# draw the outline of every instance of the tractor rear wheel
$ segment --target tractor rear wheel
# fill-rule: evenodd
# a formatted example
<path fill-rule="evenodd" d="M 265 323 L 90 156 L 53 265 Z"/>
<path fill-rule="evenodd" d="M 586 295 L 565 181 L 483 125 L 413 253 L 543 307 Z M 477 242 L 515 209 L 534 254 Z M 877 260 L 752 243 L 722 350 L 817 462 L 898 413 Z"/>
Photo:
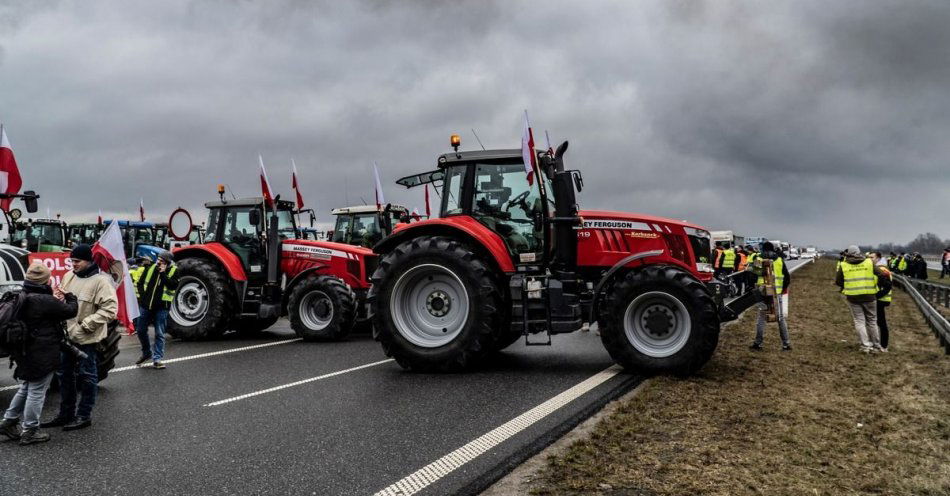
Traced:
<path fill-rule="evenodd" d="M 719 322 L 714 300 L 705 285 L 683 270 L 668 266 L 650 266 L 643 269 L 629 272 L 613 287 L 600 314 L 599 325 L 604 346 L 615 361 L 630 371 L 651 374 L 671 373 L 682 376 L 688 375 L 701 368 L 712 355 L 718 342 Z"/>
<path fill-rule="evenodd" d="M 383 257 L 373 277 L 370 298 L 373 309 L 374 337 L 381 343 L 386 354 L 394 358 L 402 367 L 420 371 L 457 371 L 469 367 L 485 354 L 495 350 L 502 337 L 498 334 L 507 327 L 501 307 L 501 292 L 488 266 L 471 248 L 451 238 L 435 236 L 423 236 L 399 245 Z"/>
<path fill-rule="evenodd" d="M 119 342 L 121 338 L 121 334 L 118 330 L 118 323 L 114 321 L 109 324 L 107 334 L 105 338 L 97 344 L 96 349 L 97 357 L 98 380 L 101 381 L 107 378 L 109 372 L 115 365 L 115 359 L 119 353 Z"/>
<path fill-rule="evenodd" d="M 327 275 L 311 276 L 295 286 L 289 298 L 288 309 L 291 326 L 299 337 L 307 341 L 328 341 L 341 339 L 347 335 L 354 325 L 356 312 L 356 296 L 348 285 L 339 278 Z"/>
<path fill-rule="evenodd" d="M 187 258 L 178 263 L 177 275 L 179 279 L 179 285 L 170 309 L 168 327 L 172 335 L 183 340 L 199 340 L 218 337 L 225 332 L 234 313 L 235 295 L 230 279 L 223 271 L 209 261 L 195 258 Z"/>

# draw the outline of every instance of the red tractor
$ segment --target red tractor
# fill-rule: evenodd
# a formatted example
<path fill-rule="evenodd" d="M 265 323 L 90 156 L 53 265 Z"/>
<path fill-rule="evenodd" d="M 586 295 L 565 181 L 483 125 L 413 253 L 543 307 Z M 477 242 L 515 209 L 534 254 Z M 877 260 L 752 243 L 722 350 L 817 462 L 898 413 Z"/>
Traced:
<path fill-rule="evenodd" d="M 220 186 L 221 201 L 208 203 L 209 215 L 205 228 L 204 242 L 175 249 L 174 254 L 178 267 L 179 286 L 170 313 L 169 332 L 183 339 L 194 340 L 218 336 L 230 329 L 253 333 L 271 327 L 281 315 L 287 315 L 295 332 L 305 340 L 336 340 L 347 334 L 357 320 L 365 317 L 365 296 L 370 285 L 366 282 L 377 258 L 370 249 L 330 242 L 296 239 L 295 211 L 292 203 L 277 199 L 272 207 L 265 206 L 263 198 L 226 200 Z M 188 213 L 178 209 L 185 215 L 170 219 L 172 232 L 186 238 L 191 230 L 191 220 L 179 222 Z"/>
<path fill-rule="evenodd" d="M 555 153 L 537 152 L 539 174 L 532 183 L 527 180 L 521 149 L 460 152 L 454 137 L 455 152 L 440 155 L 436 170 L 400 179 L 397 183 L 410 188 L 433 182 L 441 195 L 440 218 L 397 226 L 394 232 L 373 247 L 380 258 L 369 296 L 375 336 L 386 353 L 405 368 L 427 371 L 464 370 L 489 353 L 505 348 L 522 337 L 530 344 L 550 344 L 550 335 L 576 331 L 597 322 L 604 347 L 618 364 L 637 372 L 689 374 L 701 367 L 712 355 L 718 343 L 720 320 L 735 318 L 741 306 L 752 304 L 748 299 L 723 307 L 712 282 L 710 236 L 707 229 L 681 221 L 624 212 L 579 210 L 574 193 L 584 186 L 579 170 L 564 170 L 565 141 Z M 548 338 L 532 343 L 527 336 L 546 332 Z"/>

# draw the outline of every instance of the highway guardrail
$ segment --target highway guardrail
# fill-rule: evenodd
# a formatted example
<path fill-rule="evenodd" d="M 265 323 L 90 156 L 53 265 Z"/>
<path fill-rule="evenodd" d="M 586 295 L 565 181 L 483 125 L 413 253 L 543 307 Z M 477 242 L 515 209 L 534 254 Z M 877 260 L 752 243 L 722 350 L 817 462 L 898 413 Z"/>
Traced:
<path fill-rule="evenodd" d="M 947 319 L 936 307 L 950 308 L 950 286 L 936 284 L 900 275 L 894 274 L 894 282 L 908 293 L 917 305 L 924 317 L 944 348 L 946 353 L 950 355 L 950 323 Z"/>

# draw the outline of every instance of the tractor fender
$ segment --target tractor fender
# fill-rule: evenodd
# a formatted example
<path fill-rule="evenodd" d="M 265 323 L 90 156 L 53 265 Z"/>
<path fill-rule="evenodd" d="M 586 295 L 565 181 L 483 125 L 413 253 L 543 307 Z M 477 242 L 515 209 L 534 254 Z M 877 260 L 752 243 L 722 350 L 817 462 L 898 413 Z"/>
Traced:
<path fill-rule="evenodd" d="M 590 322 L 597 322 L 597 312 L 603 290 L 618 274 L 626 265 L 634 261 L 649 257 L 660 256 L 665 250 L 653 250 L 636 253 L 622 259 L 610 268 L 599 281 L 595 288 L 593 298 L 591 305 Z"/>
<path fill-rule="evenodd" d="M 247 281 L 247 277 L 245 273 L 239 257 L 220 243 L 213 242 L 205 244 L 186 246 L 175 249 L 173 252 L 174 259 L 178 261 L 189 257 L 202 256 L 206 258 L 210 258 L 220 263 L 228 274 L 230 278 L 236 282 L 241 281 Z"/>
<path fill-rule="evenodd" d="M 398 245 L 407 240 L 421 236 L 444 236 L 462 240 L 470 244 L 474 249 L 482 251 L 490 258 L 495 268 L 505 273 L 515 273 L 515 268 L 506 245 L 499 235 L 469 216 L 460 215 L 446 218 L 432 219 L 414 223 L 401 227 L 372 247 L 374 252 L 381 255 L 388 253 Z"/>
<path fill-rule="evenodd" d="M 323 271 L 327 271 L 331 268 L 327 265 L 317 265 L 304 270 L 295 276 L 286 284 L 283 298 L 285 306 L 290 293 L 297 283 L 304 280 L 314 273 Z"/>

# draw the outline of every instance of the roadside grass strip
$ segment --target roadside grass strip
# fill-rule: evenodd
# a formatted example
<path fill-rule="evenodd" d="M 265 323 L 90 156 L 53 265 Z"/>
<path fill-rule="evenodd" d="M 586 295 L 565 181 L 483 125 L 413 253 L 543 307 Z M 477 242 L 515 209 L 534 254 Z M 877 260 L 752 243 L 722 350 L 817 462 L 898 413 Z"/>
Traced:
<path fill-rule="evenodd" d="M 622 371 L 621 367 L 613 365 L 553 397 L 461 447 L 376 493 L 375 496 L 410 496 L 422 490 L 459 468 L 543 419 L 552 413 L 612 378 Z"/>
<path fill-rule="evenodd" d="M 301 341 L 301 338 L 293 338 L 278 341 L 248 346 L 210 352 L 188 356 L 161 360 L 166 364 L 213 357 L 222 355 L 247 351 Z M 151 367 L 151 363 L 147 362 L 141 365 L 134 365 L 119 367 L 113 369 L 109 371 L 110 375 L 114 373 Z M 0 391 L 12 390 L 21 387 L 18 385 L 0 387 Z"/>
<path fill-rule="evenodd" d="M 334 377 L 348 373 L 392 362 L 395 359 L 387 359 L 350 368 L 290 383 L 225 399 L 209 403 L 204 405 L 206 407 L 214 407 L 270 393 Z"/>

